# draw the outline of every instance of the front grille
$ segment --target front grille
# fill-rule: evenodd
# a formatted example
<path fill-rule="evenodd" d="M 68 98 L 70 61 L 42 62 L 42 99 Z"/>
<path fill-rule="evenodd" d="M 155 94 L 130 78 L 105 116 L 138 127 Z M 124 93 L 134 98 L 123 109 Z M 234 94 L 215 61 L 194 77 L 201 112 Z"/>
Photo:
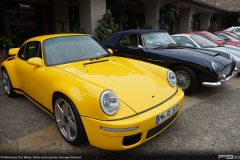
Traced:
<path fill-rule="evenodd" d="M 156 134 L 162 130 L 173 121 L 176 117 L 178 112 L 176 112 L 176 113 L 164 122 L 161 124 L 153 128 L 147 132 L 146 140 L 147 139 L 151 137 Z"/>
<path fill-rule="evenodd" d="M 221 76 L 225 75 L 225 76 L 229 77 L 227 76 L 230 76 L 234 68 L 233 65 L 233 63 L 230 64 L 223 69 L 225 70 L 223 70 L 218 74 Z"/>

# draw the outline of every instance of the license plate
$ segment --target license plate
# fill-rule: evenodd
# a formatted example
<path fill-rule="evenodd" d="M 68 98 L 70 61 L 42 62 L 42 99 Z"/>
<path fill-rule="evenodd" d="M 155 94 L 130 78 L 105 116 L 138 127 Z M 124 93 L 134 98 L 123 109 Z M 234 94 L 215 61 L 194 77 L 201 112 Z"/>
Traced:
<path fill-rule="evenodd" d="M 169 117 L 173 114 L 178 110 L 178 104 L 177 104 L 165 112 L 161 114 L 156 116 L 156 124 L 159 124 L 160 123 Z"/>

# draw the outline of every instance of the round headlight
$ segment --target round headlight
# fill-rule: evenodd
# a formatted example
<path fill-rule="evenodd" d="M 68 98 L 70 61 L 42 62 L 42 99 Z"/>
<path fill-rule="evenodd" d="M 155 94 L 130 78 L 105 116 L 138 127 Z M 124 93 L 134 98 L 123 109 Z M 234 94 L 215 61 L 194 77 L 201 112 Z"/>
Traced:
<path fill-rule="evenodd" d="M 105 114 L 106 113 L 108 115 L 113 115 L 118 111 L 119 107 L 118 97 L 117 97 L 115 93 L 110 90 L 106 90 L 101 94 L 100 99 L 100 103 L 101 107 Z"/>
<path fill-rule="evenodd" d="M 168 70 L 167 74 L 167 78 L 170 85 L 172 86 L 176 86 L 177 81 L 176 76 L 174 72 L 170 70 Z"/>
<path fill-rule="evenodd" d="M 212 66 L 214 70 L 218 75 L 220 71 L 219 70 L 218 65 L 214 62 L 212 60 Z"/>
<path fill-rule="evenodd" d="M 240 47 L 240 44 L 237 44 L 237 47 Z"/>

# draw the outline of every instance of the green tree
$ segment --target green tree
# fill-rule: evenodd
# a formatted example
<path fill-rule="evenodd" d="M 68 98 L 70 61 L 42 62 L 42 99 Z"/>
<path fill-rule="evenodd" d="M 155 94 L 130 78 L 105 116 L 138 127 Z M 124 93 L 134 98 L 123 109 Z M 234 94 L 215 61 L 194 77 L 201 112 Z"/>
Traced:
<path fill-rule="evenodd" d="M 110 10 L 106 10 L 108 11 L 103 15 L 102 14 L 102 19 L 100 20 L 99 21 L 100 24 L 95 30 L 97 34 L 97 38 L 102 42 L 106 41 L 107 39 L 115 33 L 119 31 L 118 30 L 119 26 L 113 21 L 115 19 L 112 16 L 112 14 Z"/>
<path fill-rule="evenodd" d="M 4 55 L 5 59 L 8 57 L 7 50 L 13 47 L 15 45 L 10 41 L 12 40 L 8 39 L 4 36 L 5 37 L 0 36 L 0 49 L 4 50 Z"/>
<path fill-rule="evenodd" d="M 200 30 L 199 26 L 200 28 L 201 16 L 200 15 L 195 13 L 195 14 L 192 15 L 192 20 L 193 18 L 192 25 L 192 30 L 195 31 L 199 31 Z"/>
<path fill-rule="evenodd" d="M 66 32 L 61 32 L 64 33 L 73 33 L 86 34 L 86 31 L 80 27 L 73 27 L 71 30 L 69 29 L 66 30 Z"/>
<path fill-rule="evenodd" d="M 160 16 L 161 17 L 159 21 L 161 26 L 161 30 L 162 29 L 169 31 L 170 30 L 174 20 L 176 19 L 177 16 L 178 18 L 179 12 L 179 7 L 176 5 L 170 4 L 172 5 L 167 5 L 163 7 L 159 10 Z"/>

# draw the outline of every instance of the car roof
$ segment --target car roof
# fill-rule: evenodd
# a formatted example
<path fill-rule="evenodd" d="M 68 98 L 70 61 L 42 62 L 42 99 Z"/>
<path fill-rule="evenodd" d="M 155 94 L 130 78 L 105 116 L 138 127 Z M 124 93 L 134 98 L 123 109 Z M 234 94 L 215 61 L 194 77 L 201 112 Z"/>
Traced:
<path fill-rule="evenodd" d="M 196 35 L 193 33 L 189 33 L 191 34 L 175 34 L 170 36 L 183 36 L 188 37 L 192 35 Z"/>
<path fill-rule="evenodd" d="M 144 29 L 129 29 L 131 30 L 120 31 L 114 34 L 108 39 L 103 43 L 108 44 L 116 44 L 121 37 L 122 35 L 127 34 L 142 34 L 149 33 L 158 32 L 167 33 L 167 31 L 165 30 L 160 30 Z"/>
<path fill-rule="evenodd" d="M 25 43 L 31 41 L 43 41 L 47 39 L 58 37 L 71 36 L 90 36 L 88 34 L 84 34 L 70 33 L 63 33 L 61 34 L 51 34 L 38 36 L 31 38 L 25 41 Z"/>

